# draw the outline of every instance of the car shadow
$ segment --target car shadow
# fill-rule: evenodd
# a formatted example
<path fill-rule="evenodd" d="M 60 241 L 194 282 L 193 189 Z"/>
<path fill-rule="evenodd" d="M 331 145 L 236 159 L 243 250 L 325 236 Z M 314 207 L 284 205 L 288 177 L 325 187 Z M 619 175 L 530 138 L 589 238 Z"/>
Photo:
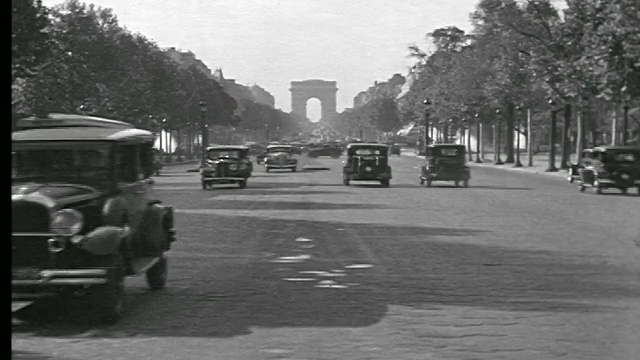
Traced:
<path fill-rule="evenodd" d="M 206 204 L 207 209 L 243 210 L 353 210 L 376 209 L 389 209 L 385 206 L 363 203 L 335 203 L 313 202 L 279 201 L 260 201 L 222 200 Z"/>
<path fill-rule="evenodd" d="M 251 328 L 312 327 L 367 327 L 382 321 L 392 305 L 430 311 L 451 306 L 463 306 L 481 310 L 569 313 L 582 313 L 602 310 L 603 304 L 640 297 L 640 287 L 608 281 L 611 275 L 626 271 L 604 263 L 595 264 L 580 257 L 555 252 L 483 245 L 456 241 L 456 237 L 490 238 L 492 232 L 471 228 L 451 228 L 428 226 L 397 226 L 390 223 L 359 223 L 266 218 L 259 216 L 216 216 L 214 224 L 209 215 L 191 215 L 183 219 L 180 232 L 194 235 L 188 242 L 209 244 L 214 231 L 219 253 L 242 239 L 252 239 L 256 244 L 241 260 L 204 253 L 190 257 L 170 256 L 170 280 L 166 290 L 150 292 L 140 285 L 128 288 L 127 307 L 124 319 L 117 325 L 95 329 L 84 312 L 91 311 L 90 303 L 76 307 L 64 302 L 48 313 L 38 312 L 37 307 L 23 309 L 20 315 L 28 323 L 11 328 L 13 332 L 28 332 L 37 336 L 59 337 L 83 334 L 92 329 L 92 336 L 107 338 L 117 336 L 180 337 L 232 337 L 251 333 Z M 183 245 L 175 243 L 177 255 Z"/>

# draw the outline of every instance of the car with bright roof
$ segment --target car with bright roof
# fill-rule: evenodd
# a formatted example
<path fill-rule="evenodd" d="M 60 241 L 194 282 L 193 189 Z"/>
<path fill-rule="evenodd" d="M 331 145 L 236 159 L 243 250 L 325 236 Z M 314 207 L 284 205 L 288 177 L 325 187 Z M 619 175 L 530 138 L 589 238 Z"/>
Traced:
<path fill-rule="evenodd" d="M 294 148 L 290 145 L 283 145 L 280 144 L 276 145 L 268 145 L 265 156 L 265 168 L 267 172 L 269 172 L 274 169 L 285 169 L 290 170 L 293 172 L 297 172 L 298 160 L 294 158 Z"/>
<path fill-rule="evenodd" d="M 374 143 L 351 143 L 346 146 L 347 159 L 344 161 L 343 172 L 343 184 L 348 187 L 352 181 L 379 181 L 383 187 L 389 187 L 392 176 L 392 172 L 391 167 L 388 162 L 389 150 L 388 146 L 384 144 Z"/>
<path fill-rule="evenodd" d="M 125 122 L 75 114 L 51 114 L 19 119 L 12 134 L 12 254 L 12 302 L 31 302 L 43 297 L 62 295 L 90 297 L 92 312 L 102 321 L 114 322 L 122 315 L 125 298 L 124 280 L 126 276 L 145 274 L 148 285 L 152 290 L 164 288 L 167 278 L 167 259 L 165 255 L 175 238 L 173 208 L 162 204 L 152 191 L 154 168 L 154 134 Z"/>
<path fill-rule="evenodd" d="M 210 188 L 215 184 L 238 184 L 240 188 L 245 188 L 249 178 L 252 175 L 253 165 L 250 159 L 250 148 L 245 146 L 235 145 L 221 145 L 207 148 L 206 153 L 206 158 L 203 166 L 200 170 L 202 189 Z"/>

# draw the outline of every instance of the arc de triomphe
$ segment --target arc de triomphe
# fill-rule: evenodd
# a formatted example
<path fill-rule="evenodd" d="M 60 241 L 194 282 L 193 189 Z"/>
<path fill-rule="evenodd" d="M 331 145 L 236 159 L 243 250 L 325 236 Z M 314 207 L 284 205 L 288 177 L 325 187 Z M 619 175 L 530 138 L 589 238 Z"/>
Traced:
<path fill-rule="evenodd" d="M 302 81 L 292 81 L 290 90 L 292 97 L 291 99 L 292 113 L 307 119 L 307 101 L 312 98 L 318 99 L 321 103 L 321 119 L 325 119 L 333 115 L 337 112 L 337 98 L 336 94 L 338 90 L 336 81 L 329 81 L 314 79 Z"/>

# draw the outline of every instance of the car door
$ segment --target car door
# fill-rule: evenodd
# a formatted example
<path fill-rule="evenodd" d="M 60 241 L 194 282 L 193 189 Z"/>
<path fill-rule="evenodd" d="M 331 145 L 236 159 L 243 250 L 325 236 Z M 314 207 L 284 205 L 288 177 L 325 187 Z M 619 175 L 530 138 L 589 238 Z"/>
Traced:
<path fill-rule="evenodd" d="M 116 180 L 122 196 L 127 205 L 127 221 L 135 240 L 142 222 L 144 213 L 150 199 L 150 186 L 148 178 L 145 173 L 145 168 L 142 162 L 142 150 L 139 143 L 120 143 L 116 149 Z"/>

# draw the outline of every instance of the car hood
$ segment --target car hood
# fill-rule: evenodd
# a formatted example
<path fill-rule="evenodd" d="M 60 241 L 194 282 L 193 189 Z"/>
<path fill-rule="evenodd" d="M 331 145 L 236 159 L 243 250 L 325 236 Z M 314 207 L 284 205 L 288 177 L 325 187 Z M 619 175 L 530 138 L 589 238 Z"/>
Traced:
<path fill-rule="evenodd" d="M 51 208 L 58 207 L 62 207 L 71 203 L 92 199 L 100 197 L 101 193 L 94 188 L 89 186 L 66 183 L 44 183 L 31 182 L 27 183 L 12 184 L 12 200 L 30 200 L 39 202 Z"/>

